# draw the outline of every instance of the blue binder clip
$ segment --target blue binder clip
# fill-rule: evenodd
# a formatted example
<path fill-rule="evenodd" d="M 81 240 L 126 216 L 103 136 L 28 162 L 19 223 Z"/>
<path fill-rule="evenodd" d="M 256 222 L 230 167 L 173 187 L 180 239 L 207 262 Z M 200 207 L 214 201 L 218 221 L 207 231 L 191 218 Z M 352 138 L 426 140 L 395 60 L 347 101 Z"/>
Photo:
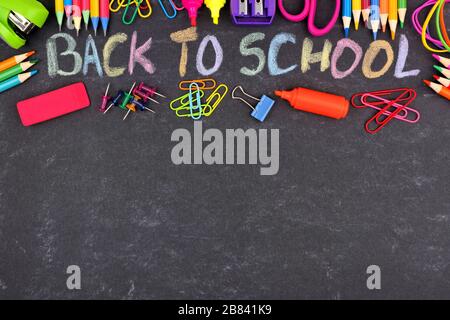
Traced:
<path fill-rule="evenodd" d="M 258 121 L 263 122 L 271 110 L 273 106 L 275 101 L 264 94 L 260 99 L 259 99 L 245 92 L 241 85 L 234 88 L 232 94 L 232 98 L 236 100 L 240 100 L 249 106 L 253 110 L 251 116 L 258 120 Z M 244 99 L 235 95 L 235 93 L 239 88 L 245 96 L 259 102 L 256 106 L 254 106 Z"/>

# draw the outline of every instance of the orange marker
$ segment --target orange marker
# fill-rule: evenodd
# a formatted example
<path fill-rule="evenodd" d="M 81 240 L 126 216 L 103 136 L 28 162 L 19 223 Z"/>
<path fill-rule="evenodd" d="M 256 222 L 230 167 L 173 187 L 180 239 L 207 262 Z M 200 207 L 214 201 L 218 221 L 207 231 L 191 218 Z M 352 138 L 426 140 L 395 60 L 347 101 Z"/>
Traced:
<path fill-rule="evenodd" d="M 19 55 L 14 56 L 1 62 L 0 63 L 0 72 L 1 72 L 15 66 L 20 63 L 22 62 L 35 53 L 35 51 L 32 51 Z"/>
<path fill-rule="evenodd" d="M 426 80 L 424 80 L 424 83 L 437 93 L 448 100 L 450 100 L 450 89 L 447 88 L 442 85 Z"/>
<path fill-rule="evenodd" d="M 344 97 L 326 93 L 303 88 L 297 88 L 290 91 L 275 91 L 276 95 L 289 102 L 293 108 L 303 111 L 338 119 L 345 118 L 348 113 L 349 107 L 349 101 Z"/>

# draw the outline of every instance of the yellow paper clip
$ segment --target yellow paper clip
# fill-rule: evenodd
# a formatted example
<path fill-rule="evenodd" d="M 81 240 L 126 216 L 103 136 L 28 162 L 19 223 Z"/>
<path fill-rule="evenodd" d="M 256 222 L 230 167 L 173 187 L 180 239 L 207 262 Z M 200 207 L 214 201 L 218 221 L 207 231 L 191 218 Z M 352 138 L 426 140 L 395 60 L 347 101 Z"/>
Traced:
<path fill-rule="evenodd" d="M 184 91 L 188 91 L 191 84 L 196 82 L 200 90 L 211 90 L 215 88 L 217 84 L 215 80 L 213 79 L 199 79 L 197 80 L 185 80 L 180 82 L 179 85 L 179 89 Z"/>
<path fill-rule="evenodd" d="M 203 107 L 203 115 L 208 117 L 212 115 L 212 114 L 228 93 L 229 89 L 225 84 L 220 84 L 215 90 L 208 98 L 206 101 L 206 106 Z M 224 92 L 220 93 L 222 87 Z"/>
<path fill-rule="evenodd" d="M 189 103 L 190 93 L 188 93 L 175 99 L 171 101 L 170 105 L 169 105 L 172 110 L 176 111 L 180 109 L 185 109 L 189 111 L 190 108 Z M 200 90 L 199 91 L 201 99 L 204 95 L 205 94 L 204 91 Z"/>

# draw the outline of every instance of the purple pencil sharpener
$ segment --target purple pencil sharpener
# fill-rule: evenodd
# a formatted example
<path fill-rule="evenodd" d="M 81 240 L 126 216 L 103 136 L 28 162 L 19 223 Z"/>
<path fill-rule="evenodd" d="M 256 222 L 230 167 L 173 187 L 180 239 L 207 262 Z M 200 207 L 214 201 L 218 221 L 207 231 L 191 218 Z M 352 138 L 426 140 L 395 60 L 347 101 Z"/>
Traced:
<path fill-rule="evenodd" d="M 231 9 L 231 13 L 233 20 L 236 25 L 270 25 L 274 18 L 276 11 L 276 0 L 231 0 L 230 3 Z"/>

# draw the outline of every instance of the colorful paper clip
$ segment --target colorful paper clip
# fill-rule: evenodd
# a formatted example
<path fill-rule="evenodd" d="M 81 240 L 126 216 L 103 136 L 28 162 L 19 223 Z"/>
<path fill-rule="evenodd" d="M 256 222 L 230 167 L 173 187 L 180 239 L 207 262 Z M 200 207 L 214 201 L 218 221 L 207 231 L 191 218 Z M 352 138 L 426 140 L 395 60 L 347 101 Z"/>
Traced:
<path fill-rule="evenodd" d="M 235 100 L 239 100 L 243 102 L 250 107 L 253 111 L 250 115 L 259 121 L 263 122 L 271 110 L 273 106 L 275 101 L 264 94 L 260 99 L 259 99 L 245 92 L 242 86 L 236 86 L 232 92 L 232 98 Z M 235 95 L 237 90 L 241 90 L 241 91 L 245 96 L 259 102 L 256 106 L 254 106 L 244 99 Z"/>
<path fill-rule="evenodd" d="M 169 14 L 169 13 L 166 7 L 163 2 L 165 0 L 158 0 L 160 6 L 163 12 L 168 19 L 174 19 L 177 15 L 177 8 L 173 2 L 172 0 L 167 0 L 171 8 L 172 14 Z"/>
<path fill-rule="evenodd" d="M 194 120 L 198 120 L 201 118 L 202 114 L 202 105 L 201 100 L 200 89 L 197 83 L 196 84 L 195 82 L 190 84 L 189 89 L 189 100 L 190 114 L 192 119 Z M 193 88 L 196 87 L 195 91 Z"/>
<path fill-rule="evenodd" d="M 188 91 L 189 90 L 192 83 L 196 83 L 198 86 L 200 90 L 211 90 L 215 88 L 216 88 L 217 84 L 215 80 L 213 79 L 200 79 L 196 80 L 185 80 L 180 82 L 179 85 L 179 89 L 184 91 Z"/>
<path fill-rule="evenodd" d="M 187 93 L 171 101 L 169 106 L 171 110 L 176 111 L 185 108 L 189 109 L 189 99 L 190 93 Z M 199 93 L 201 98 L 203 97 L 205 93 L 203 90 L 199 90 Z"/>
<path fill-rule="evenodd" d="M 355 108 L 362 108 L 369 107 L 378 111 L 375 115 L 368 120 L 365 125 L 365 130 L 371 134 L 376 134 L 394 118 L 409 123 L 417 123 L 420 119 L 420 112 L 408 106 L 416 99 L 417 93 L 413 89 L 405 88 L 398 88 L 400 89 L 385 90 L 363 93 L 359 93 L 352 96 L 351 103 Z"/>
<path fill-rule="evenodd" d="M 125 8 L 122 17 L 122 21 L 125 25 L 129 25 L 133 23 L 138 15 L 142 18 L 147 18 L 151 16 L 152 12 L 152 8 L 149 0 L 112 0 L 110 3 L 110 8 L 111 12 L 118 12 L 120 9 Z M 132 5 L 136 6 L 132 15 L 129 18 L 129 10 Z M 113 6 L 115 1 L 117 1 L 117 6 Z M 148 12 L 144 13 L 145 10 L 148 10 Z M 145 3 L 145 6 L 142 4 Z"/>

